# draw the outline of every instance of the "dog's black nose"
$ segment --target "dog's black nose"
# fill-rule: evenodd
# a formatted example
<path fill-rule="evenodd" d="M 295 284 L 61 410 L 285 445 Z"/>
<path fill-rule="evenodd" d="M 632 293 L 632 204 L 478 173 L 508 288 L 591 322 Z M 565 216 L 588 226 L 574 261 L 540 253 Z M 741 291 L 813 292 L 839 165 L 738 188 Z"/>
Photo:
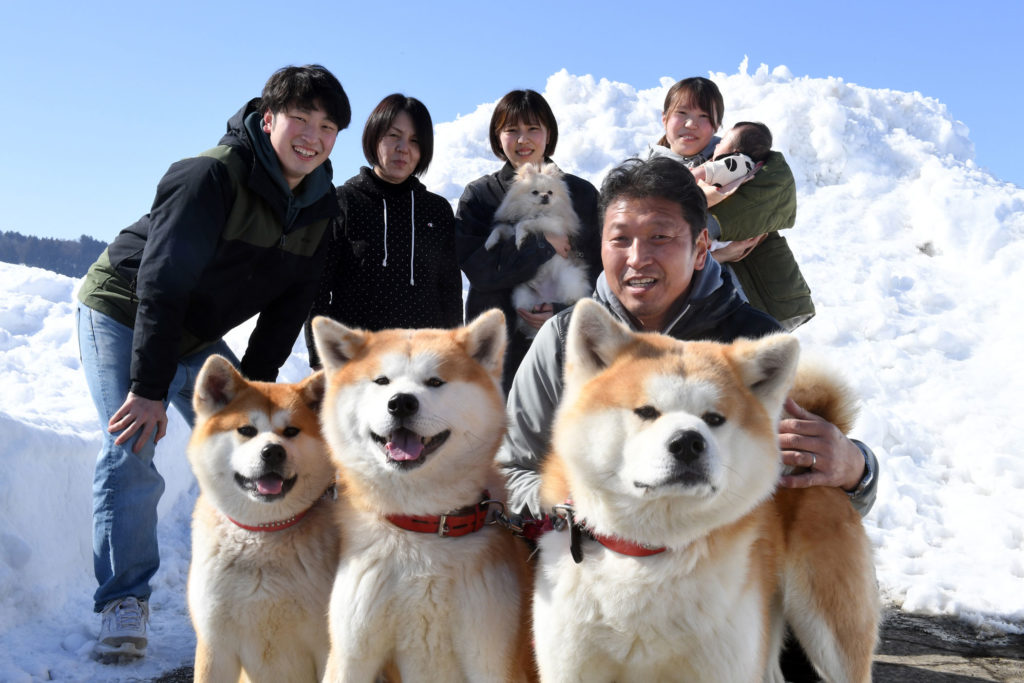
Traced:
<path fill-rule="evenodd" d="M 398 418 L 404 418 L 412 415 L 416 413 L 418 409 L 418 400 L 414 395 L 401 393 L 395 395 L 390 398 L 387 405 L 389 413 Z"/>
<path fill-rule="evenodd" d="M 676 433 L 668 445 L 668 450 L 677 460 L 688 464 L 693 462 L 700 458 L 707 450 L 707 444 L 704 438 L 699 432 L 692 430 L 689 430 Z"/>
<path fill-rule="evenodd" d="M 261 459 L 267 468 L 275 468 L 279 467 L 284 463 L 287 454 L 285 448 L 279 444 L 267 444 L 261 451 Z"/>
<path fill-rule="evenodd" d="M 541 204 L 547 204 L 551 201 L 549 195 L 542 195 L 541 198 Z"/>

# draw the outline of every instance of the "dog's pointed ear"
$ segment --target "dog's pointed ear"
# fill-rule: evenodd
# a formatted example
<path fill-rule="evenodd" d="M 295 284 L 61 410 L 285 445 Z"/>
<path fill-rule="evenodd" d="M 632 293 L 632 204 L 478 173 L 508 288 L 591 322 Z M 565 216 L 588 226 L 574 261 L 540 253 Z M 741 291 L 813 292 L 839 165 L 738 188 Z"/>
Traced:
<path fill-rule="evenodd" d="M 205 418 L 217 412 L 231 402 L 246 383 L 246 381 L 229 360 L 219 355 L 212 355 L 206 360 L 197 377 L 193 395 L 193 408 L 197 416 Z"/>
<path fill-rule="evenodd" d="M 466 349 L 468 354 L 472 357 L 493 377 L 500 383 L 501 382 L 505 349 L 507 341 L 507 335 L 504 315 L 500 309 L 490 309 L 476 318 L 468 325 L 458 332 L 460 341 Z"/>
<path fill-rule="evenodd" d="M 322 369 L 311 375 L 301 382 L 300 389 L 300 394 L 304 403 L 314 412 L 318 412 L 325 393 L 325 373 Z"/>
<path fill-rule="evenodd" d="M 552 163 L 545 163 L 540 168 L 540 173 L 550 176 L 556 177 L 560 177 L 562 174 L 560 170 L 556 164 Z"/>
<path fill-rule="evenodd" d="M 592 299 L 581 299 L 573 308 L 567 334 L 565 372 L 566 385 L 577 385 L 588 380 L 611 364 L 624 348 L 635 341 L 636 335 L 618 321 L 599 303 Z"/>
<path fill-rule="evenodd" d="M 538 173 L 538 166 L 532 163 L 526 163 L 519 167 L 517 172 L 518 180 L 522 181 Z"/>
<path fill-rule="evenodd" d="M 754 340 L 740 339 L 730 347 L 728 354 L 738 371 L 743 382 L 762 403 L 770 415 L 777 416 L 781 413 L 783 403 L 793 384 L 800 354 L 799 343 L 795 336 L 785 334 L 777 334 Z"/>
<path fill-rule="evenodd" d="M 327 373 L 332 374 L 353 358 L 366 343 L 367 333 L 361 330 L 349 328 L 344 325 L 324 316 L 316 316 L 312 322 L 312 327 L 315 346 L 324 369 Z"/>

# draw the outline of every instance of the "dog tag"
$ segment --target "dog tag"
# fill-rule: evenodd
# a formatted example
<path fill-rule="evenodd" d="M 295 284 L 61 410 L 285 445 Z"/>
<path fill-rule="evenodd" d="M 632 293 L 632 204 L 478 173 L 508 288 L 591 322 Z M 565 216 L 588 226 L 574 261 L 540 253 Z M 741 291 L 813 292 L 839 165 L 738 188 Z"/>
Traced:
<path fill-rule="evenodd" d="M 575 563 L 578 564 L 582 562 L 583 556 L 581 544 L 581 537 L 582 535 L 580 526 L 574 523 L 570 523 L 570 549 L 571 555 Z"/>

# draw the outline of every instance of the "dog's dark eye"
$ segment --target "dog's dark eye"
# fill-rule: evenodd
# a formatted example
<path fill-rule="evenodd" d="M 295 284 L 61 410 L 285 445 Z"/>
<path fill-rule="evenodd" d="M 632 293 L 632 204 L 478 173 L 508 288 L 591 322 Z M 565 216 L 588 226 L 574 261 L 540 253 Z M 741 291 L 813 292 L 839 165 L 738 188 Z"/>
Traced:
<path fill-rule="evenodd" d="M 652 406 L 646 405 L 647 406 L 642 406 L 634 410 L 634 413 L 643 420 L 654 420 L 660 417 L 660 412 Z"/>
<path fill-rule="evenodd" d="M 432 377 L 426 381 L 427 386 L 435 388 L 442 386 L 446 383 L 442 380 L 436 377 Z"/>
<path fill-rule="evenodd" d="M 388 377 L 384 376 L 381 376 L 373 380 L 375 384 L 382 385 L 388 385 L 390 381 Z"/>
<path fill-rule="evenodd" d="M 294 437 L 300 433 L 300 429 L 293 426 L 289 426 L 284 429 L 282 433 L 284 437 L 290 438 Z"/>
<path fill-rule="evenodd" d="M 246 425 L 241 427 L 236 431 L 244 437 L 249 438 L 255 437 L 258 433 L 258 430 L 254 426 L 250 425 Z"/>
<path fill-rule="evenodd" d="M 532 193 L 534 195 L 538 195 L 539 193 L 539 191 L 537 190 L 533 190 Z"/>
<path fill-rule="evenodd" d="M 716 427 L 725 423 L 726 419 L 723 415 L 713 412 L 706 412 L 701 417 L 702 420 L 711 427 Z"/>

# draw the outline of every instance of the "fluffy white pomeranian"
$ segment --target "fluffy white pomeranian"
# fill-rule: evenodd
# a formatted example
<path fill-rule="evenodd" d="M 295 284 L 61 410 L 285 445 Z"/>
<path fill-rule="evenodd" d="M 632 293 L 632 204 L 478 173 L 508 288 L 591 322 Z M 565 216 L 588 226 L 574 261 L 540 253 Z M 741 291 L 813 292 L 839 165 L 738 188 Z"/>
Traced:
<path fill-rule="evenodd" d="M 555 234 L 573 238 L 580 230 L 579 220 L 572 206 L 569 192 L 562 173 L 555 164 L 545 164 L 539 168 L 533 164 L 525 164 L 517 170 L 517 176 L 496 212 L 494 226 L 484 245 L 489 251 L 502 239 L 513 239 L 517 250 L 529 234 Z M 570 304 L 589 295 L 592 289 L 588 280 L 585 266 L 572 258 L 565 258 L 556 254 L 539 268 L 533 278 L 514 287 L 511 300 L 516 308 L 533 311 L 543 303 L 559 303 Z M 517 328 L 529 339 L 537 332 L 517 317 Z"/>

